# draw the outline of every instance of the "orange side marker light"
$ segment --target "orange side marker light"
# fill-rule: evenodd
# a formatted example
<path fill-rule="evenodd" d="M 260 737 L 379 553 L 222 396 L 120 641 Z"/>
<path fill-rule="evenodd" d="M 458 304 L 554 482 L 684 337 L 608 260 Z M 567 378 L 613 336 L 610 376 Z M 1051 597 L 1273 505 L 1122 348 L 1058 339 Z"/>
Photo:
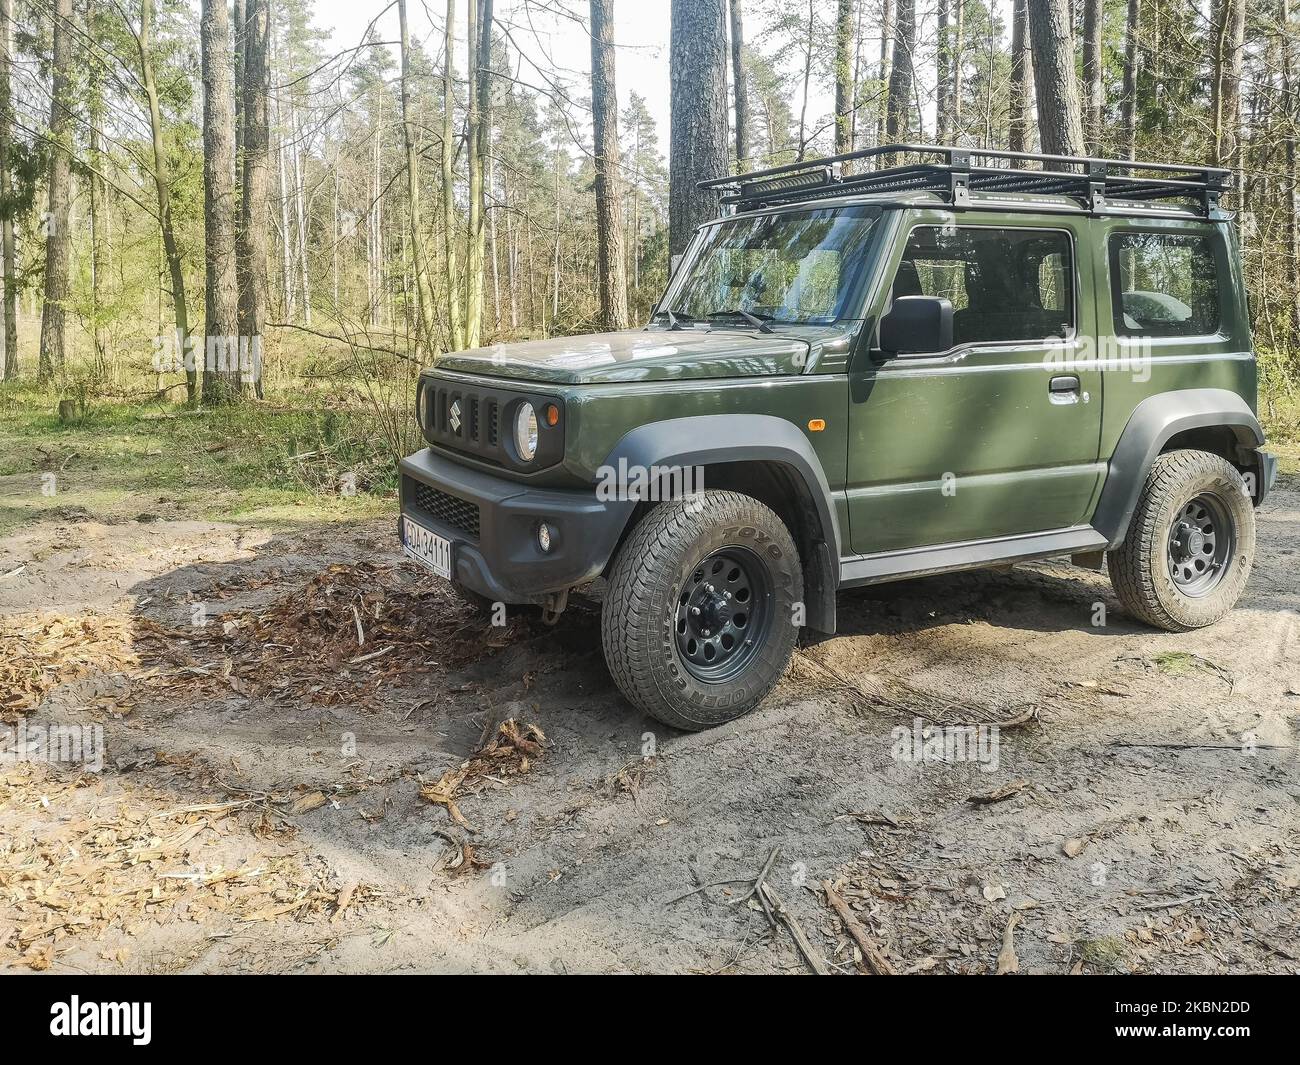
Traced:
<path fill-rule="evenodd" d="M 826 423 L 824 419 L 816 418 L 810 420 L 807 424 L 808 430 L 812 432 L 822 432 L 826 427 Z"/>

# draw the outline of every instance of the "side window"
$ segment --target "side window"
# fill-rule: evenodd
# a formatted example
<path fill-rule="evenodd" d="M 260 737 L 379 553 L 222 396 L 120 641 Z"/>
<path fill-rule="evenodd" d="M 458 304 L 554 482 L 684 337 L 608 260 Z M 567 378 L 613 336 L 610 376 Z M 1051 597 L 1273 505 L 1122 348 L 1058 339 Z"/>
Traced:
<path fill-rule="evenodd" d="M 1221 321 L 1219 275 L 1211 236 L 1147 232 L 1122 232 L 1111 234 L 1109 248 L 1116 335 L 1147 337 L 1202 336 L 1218 332 Z"/>
<path fill-rule="evenodd" d="M 925 295 L 946 297 L 952 303 L 954 344 L 1034 341 L 1071 336 L 1075 322 L 1074 297 L 1074 271 L 1070 238 L 1065 232 L 1053 230 L 921 226 L 911 232 L 894 280 L 892 296 Z"/>

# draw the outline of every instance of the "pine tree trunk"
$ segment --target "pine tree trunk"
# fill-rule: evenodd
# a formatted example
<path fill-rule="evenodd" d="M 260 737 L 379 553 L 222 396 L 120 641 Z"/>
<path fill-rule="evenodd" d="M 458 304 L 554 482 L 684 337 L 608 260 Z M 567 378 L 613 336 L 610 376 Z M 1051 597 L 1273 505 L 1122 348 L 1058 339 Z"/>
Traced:
<path fill-rule="evenodd" d="M 1122 86 L 1121 117 L 1121 150 L 1124 157 L 1131 160 L 1136 158 L 1136 102 L 1139 55 L 1139 37 L 1141 26 L 1141 0 L 1128 0 L 1126 20 L 1125 57 Z"/>
<path fill-rule="evenodd" d="M 229 20 L 226 0 L 203 0 L 201 22 L 202 73 L 204 88 L 203 111 L 203 142 L 205 242 L 205 334 L 203 382 L 203 402 L 209 406 L 235 401 L 242 391 L 238 352 L 238 292 L 235 251 L 234 130 L 234 107 Z"/>
<path fill-rule="evenodd" d="M 727 134 L 725 17 L 722 0 L 672 0 L 670 47 L 670 113 L 669 250 L 672 257 L 681 255 L 697 226 L 717 215 L 718 197 L 714 192 L 698 189 L 697 182 L 724 177 L 728 167 Z"/>
<path fill-rule="evenodd" d="M 262 355 L 268 296 L 267 258 L 268 248 L 270 147 L 268 121 L 269 71 L 269 0 L 246 0 L 245 8 L 241 90 L 243 123 L 243 139 L 240 219 L 236 234 L 236 258 L 238 289 L 238 326 L 241 366 L 245 375 L 250 375 L 257 398 L 263 398 Z"/>
<path fill-rule="evenodd" d="M 838 0 L 836 31 L 835 66 L 835 154 L 843 154 L 851 151 L 852 116 L 854 92 L 852 82 L 852 61 L 855 0 Z"/>
<path fill-rule="evenodd" d="M 955 17 L 954 38 L 952 47 L 953 59 L 952 93 L 950 110 L 954 144 L 963 131 L 962 124 L 965 44 L 965 25 L 964 8 L 965 0 L 954 0 Z"/>
<path fill-rule="evenodd" d="M 1008 146 L 1011 151 L 1023 152 L 1028 150 L 1029 98 L 1032 64 L 1027 31 L 1027 9 L 1029 0 L 1013 0 L 1012 16 L 1010 89 L 1009 103 Z"/>
<path fill-rule="evenodd" d="M 890 48 L 893 36 L 894 9 L 892 0 L 882 0 L 878 78 L 880 95 L 879 115 L 876 125 L 876 146 L 884 145 L 886 137 L 887 97 L 886 88 L 890 79 Z M 876 165 L 883 165 L 885 161 L 880 159 Z"/>
<path fill-rule="evenodd" d="M 951 94 L 951 74 L 952 58 L 950 44 L 950 7 L 949 0 L 939 0 L 937 7 L 937 45 L 935 57 L 936 105 L 936 143 L 942 145 L 947 143 L 950 135 L 949 123 L 950 117 L 948 100 Z"/>
<path fill-rule="evenodd" d="M 72 99 L 72 0 L 56 0 L 53 16 L 52 80 L 49 131 L 50 150 L 49 154 L 47 210 L 44 221 L 46 244 L 43 303 L 38 372 L 40 382 L 47 384 L 64 365 L 66 337 L 66 304 L 69 297 L 69 262 L 70 244 L 69 219 Z"/>
<path fill-rule="evenodd" d="M 3 377 L 8 380 L 18 375 L 17 304 L 18 300 L 15 239 L 12 203 L 13 185 L 9 162 L 13 123 L 12 94 L 13 0 L 0 0 L 0 255 L 3 261 L 3 330 L 4 358 Z"/>
<path fill-rule="evenodd" d="M 482 321 L 485 247 L 484 208 L 484 137 L 479 96 L 479 68 L 484 59 L 480 58 L 479 11 L 481 0 L 468 0 L 467 52 L 468 56 L 467 92 L 468 96 L 467 127 L 468 203 L 468 246 L 466 276 L 466 348 L 479 347 Z"/>
<path fill-rule="evenodd" d="M 891 144 L 907 141 L 911 126 L 911 121 L 914 73 L 913 57 L 916 41 L 916 11 L 915 0 L 898 0 L 896 13 L 892 64 L 890 73 L 886 106 L 885 140 Z"/>
<path fill-rule="evenodd" d="M 1073 38 L 1067 0 L 1034 0 L 1028 7 L 1028 20 L 1032 49 L 1040 142 L 1045 154 L 1078 156 L 1084 153 L 1080 100 L 1074 64 Z"/>
<path fill-rule="evenodd" d="M 3 346 L 3 379 L 17 378 L 19 365 L 17 329 L 18 293 L 14 220 L 12 204 L 13 184 L 9 161 L 13 127 L 12 90 L 13 0 L 0 0 L 0 260 L 2 264 L 3 292 L 3 327 L 0 336 Z"/>
<path fill-rule="evenodd" d="M 628 313 L 621 199 L 620 154 L 617 126 L 617 97 L 615 83 L 613 0 L 590 0 L 591 80 L 596 178 L 595 183 L 597 237 L 597 278 L 603 327 L 609 331 L 628 328 Z"/>
<path fill-rule="evenodd" d="M 1216 0 L 1214 30 L 1216 34 L 1211 107 L 1214 139 L 1212 164 L 1233 168 L 1239 166 L 1241 81 L 1242 77 L 1245 21 L 1245 0 Z"/>
<path fill-rule="evenodd" d="M 1083 69 L 1085 100 L 1084 129 L 1088 152 L 1096 157 L 1103 154 L 1101 143 L 1103 100 L 1103 66 L 1101 43 L 1103 34 L 1104 10 L 1103 0 L 1085 0 L 1084 16 Z"/>
<path fill-rule="evenodd" d="M 735 149 L 738 173 L 747 169 L 749 115 L 746 77 L 743 59 L 743 19 L 742 0 L 729 0 L 730 35 L 730 52 L 732 71 L 735 129 Z"/>

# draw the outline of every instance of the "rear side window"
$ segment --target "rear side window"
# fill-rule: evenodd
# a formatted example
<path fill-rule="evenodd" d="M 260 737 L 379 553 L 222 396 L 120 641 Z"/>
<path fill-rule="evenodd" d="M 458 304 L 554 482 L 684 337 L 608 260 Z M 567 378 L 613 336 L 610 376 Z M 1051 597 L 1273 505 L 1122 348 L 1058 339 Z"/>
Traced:
<path fill-rule="evenodd" d="M 921 226 L 911 232 L 894 281 L 892 296 L 921 295 L 946 297 L 952 304 L 954 344 L 1020 342 L 1069 337 L 1074 327 L 1074 276 L 1070 237 L 1062 231 L 1007 229 L 992 227 L 945 227 Z"/>
<path fill-rule="evenodd" d="M 1110 239 L 1110 265 L 1116 334 L 1123 336 L 1158 337 L 1204 336 L 1218 332 L 1221 321 L 1220 283 L 1212 237 L 1202 235 L 1146 232 L 1113 233 Z"/>

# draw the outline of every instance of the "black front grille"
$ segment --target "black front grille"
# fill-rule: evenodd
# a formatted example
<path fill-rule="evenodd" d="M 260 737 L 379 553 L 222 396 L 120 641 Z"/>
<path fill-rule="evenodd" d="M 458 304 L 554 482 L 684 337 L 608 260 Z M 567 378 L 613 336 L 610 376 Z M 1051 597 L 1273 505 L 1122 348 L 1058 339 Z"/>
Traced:
<path fill-rule="evenodd" d="M 479 508 L 477 504 L 464 500 L 421 482 L 414 482 L 413 498 L 416 506 L 433 519 L 458 530 L 476 540 L 479 535 Z"/>
<path fill-rule="evenodd" d="M 501 415 L 501 406 L 507 401 L 504 395 L 485 389 L 446 384 L 440 381 L 433 381 L 426 386 L 423 393 L 425 435 L 430 442 L 473 453 L 491 461 L 501 462 L 504 457 L 500 452 L 498 427 Z"/>
<path fill-rule="evenodd" d="M 565 414 L 563 402 L 544 393 L 497 387 L 473 379 L 429 374 L 422 378 L 418 395 L 418 415 L 424 438 L 434 448 L 451 450 L 499 467 L 530 472 L 547 468 L 560 461 L 564 454 Z M 532 462 L 522 462 L 515 454 L 512 439 L 512 422 L 522 402 L 530 402 L 539 415 L 540 429 L 537 453 Z M 549 418 L 541 418 L 549 410 Z"/>

